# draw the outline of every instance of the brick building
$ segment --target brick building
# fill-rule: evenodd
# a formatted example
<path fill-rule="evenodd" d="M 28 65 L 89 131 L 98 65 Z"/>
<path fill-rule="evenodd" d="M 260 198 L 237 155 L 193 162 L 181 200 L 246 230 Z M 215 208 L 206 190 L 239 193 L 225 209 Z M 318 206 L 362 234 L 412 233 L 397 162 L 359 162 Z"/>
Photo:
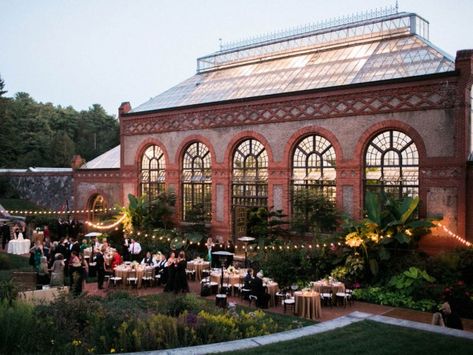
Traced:
<path fill-rule="evenodd" d="M 197 60 L 197 74 L 134 109 L 126 102 L 119 107 L 121 145 L 76 170 L 74 174 L 75 208 L 86 209 L 96 204 L 126 203 L 128 193 L 154 195 L 169 187 L 177 192 L 177 221 L 185 221 L 196 207 L 206 211 L 214 235 L 237 238 L 242 232 L 246 210 L 252 206 L 273 206 L 290 214 L 292 192 L 301 189 L 317 189 L 336 201 L 338 207 L 355 217 L 362 215 L 364 190 L 385 190 L 396 195 L 417 195 L 421 197 L 420 216 L 443 214 L 443 224 L 462 237 L 473 240 L 473 171 L 472 162 L 473 142 L 472 117 L 473 50 L 460 50 L 453 59 L 428 41 L 428 22 L 416 14 L 396 11 L 365 14 L 344 22 L 340 21 L 222 47 L 220 51 Z M 442 242 L 442 230 L 437 230 L 429 243 Z"/>

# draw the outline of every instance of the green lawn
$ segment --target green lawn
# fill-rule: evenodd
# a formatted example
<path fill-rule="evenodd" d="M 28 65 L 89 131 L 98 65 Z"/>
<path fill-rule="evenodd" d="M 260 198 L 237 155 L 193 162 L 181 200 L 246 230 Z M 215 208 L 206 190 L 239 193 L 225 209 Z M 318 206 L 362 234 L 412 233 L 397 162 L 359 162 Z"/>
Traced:
<path fill-rule="evenodd" d="M 329 332 L 301 338 L 296 340 L 277 343 L 252 349 L 231 352 L 226 354 L 246 354 L 250 355 L 257 354 L 336 354 L 344 355 L 351 354 L 382 354 L 427 354 L 431 355 L 442 354 L 469 355 L 473 354 L 473 341 L 465 339 L 383 324 L 371 321 L 364 321 L 352 324 L 346 327 Z"/>

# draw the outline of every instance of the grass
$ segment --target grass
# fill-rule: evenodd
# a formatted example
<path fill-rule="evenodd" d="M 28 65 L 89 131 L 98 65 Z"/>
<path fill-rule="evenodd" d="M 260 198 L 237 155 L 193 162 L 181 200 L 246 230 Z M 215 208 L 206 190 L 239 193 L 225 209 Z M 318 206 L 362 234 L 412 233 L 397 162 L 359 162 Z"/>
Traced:
<path fill-rule="evenodd" d="M 13 272 L 18 271 L 32 271 L 32 266 L 29 265 L 29 260 L 28 258 L 16 255 L 4 253 L 0 253 L 0 281 L 6 281 L 10 279 Z"/>
<path fill-rule="evenodd" d="M 406 354 L 425 354 L 434 355 L 439 354 L 472 355 L 473 341 L 465 339 L 383 324 L 371 321 L 362 321 L 336 330 L 290 341 L 281 342 L 257 348 L 225 353 L 229 354 L 243 354 L 247 355 L 264 354 L 332 354 L 336 355 L 357 354 L 369 355 Z"/>

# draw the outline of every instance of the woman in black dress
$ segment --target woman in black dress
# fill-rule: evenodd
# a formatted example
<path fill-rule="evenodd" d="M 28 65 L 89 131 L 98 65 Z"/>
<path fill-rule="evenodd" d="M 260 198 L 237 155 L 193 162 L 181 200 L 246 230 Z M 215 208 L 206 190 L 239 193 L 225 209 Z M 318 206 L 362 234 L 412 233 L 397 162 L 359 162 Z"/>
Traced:
<path fill-rule="evenodd" d="M 175 293 L 184 292 L 189 292 L 189 287 L 187 281 L 186 271 L 187 263 L 184 251 L 181 251 L 177 260 L 176 266 L 175 283 L 174 291 Z"/>
<path fill-rule="evenodd" d="M 175 286 L 176 264 L 177 260 L 175 257 L 175 253 L 173 252 L 172 251 L 166 263 L 165 269 L 164 272 L 166 275 L 165 280 L 166 278 L 166 285 L 164 289 L 165 292 L 169 292 L 173 291 Z"/>

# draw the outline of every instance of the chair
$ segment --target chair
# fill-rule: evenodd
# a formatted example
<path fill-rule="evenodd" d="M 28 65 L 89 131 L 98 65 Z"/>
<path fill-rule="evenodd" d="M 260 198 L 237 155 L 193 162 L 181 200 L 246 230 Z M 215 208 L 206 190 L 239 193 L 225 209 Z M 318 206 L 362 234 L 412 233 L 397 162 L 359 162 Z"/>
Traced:
<path fill-rule="evenodd" d="M 282 291 L 279 291 L 275 293 L 276 302 L 276 306 L 281 305 L 283 306 L 284 304 L 283 302 L 286 298 L 286 292 Z"/>
<path fill-rule="evenodd" d="M 236 295 L 237 293 L 239 294 L 244 285 L 243 283 L 236 283 L 232 285 L 232 289 L 234 293 L 232 294 Z"/>
<path fill-rule="evenodd" d="M 147 269 L 149 270 L 145 270 L 144 277 L 143 275 L 142 280 L 145 286 L 149 285 L 150 287 L 152 286 L 155 279 L 153 275 L 153 270 L 151 269 Z"/>
<path fill-rule="evenodd" d="M 110 287 L 110 282 L 112 283 L 114 287 L 118 286 L 116 285 L 122 282 L 122 277 L 119 277 L 114 275 L 109 278 L 109 282 L 108 286 Z"/>
<path fill-rule="evenodd" d="M 330 287 L 322 287 L 321 290 L 320 295 L 321 301 L 323 305 L 332 307 L 333 305 L 333 295 L 332 288 Z"/>
<path fill-rule="evenodd" d="M 224 281 L 222 285 L 222 290 L 219 291 L 222 293 L 228 294 L 231 293 L 232 285 L 230 284 L 229 277 L 224 277 Z"/>
<path fill-rule="evenodd" d="M 255 306 L 256 306 L 258 298 L 256 295 L 250 294 L 248 297 L 249 301 L 249 305 L 250 307 L 253 300 L 255 304 Z"/>
<path fill-rule="evenodd" d="M 130 271 L 126 279 L 128 285 L 132 287 L 134 286 L 137 287 L 138 279 L 136 273 L 136 271 Z"/>
<path fill-rule="evenodd" d="M 286 313 L 287 308 L 291 308 L 292 306 L 293 312 L 294 314 L 295 312 L 295 299 L 294 297 L 290 297 L 283 300 L 284 313 Z"/>
<path fill-rule="evenodd" d="M 187 269 L 185 270 L 187 278 L 190 280 L 195 280 L 196 276 L 196 271 L 194 270 Z"/>

